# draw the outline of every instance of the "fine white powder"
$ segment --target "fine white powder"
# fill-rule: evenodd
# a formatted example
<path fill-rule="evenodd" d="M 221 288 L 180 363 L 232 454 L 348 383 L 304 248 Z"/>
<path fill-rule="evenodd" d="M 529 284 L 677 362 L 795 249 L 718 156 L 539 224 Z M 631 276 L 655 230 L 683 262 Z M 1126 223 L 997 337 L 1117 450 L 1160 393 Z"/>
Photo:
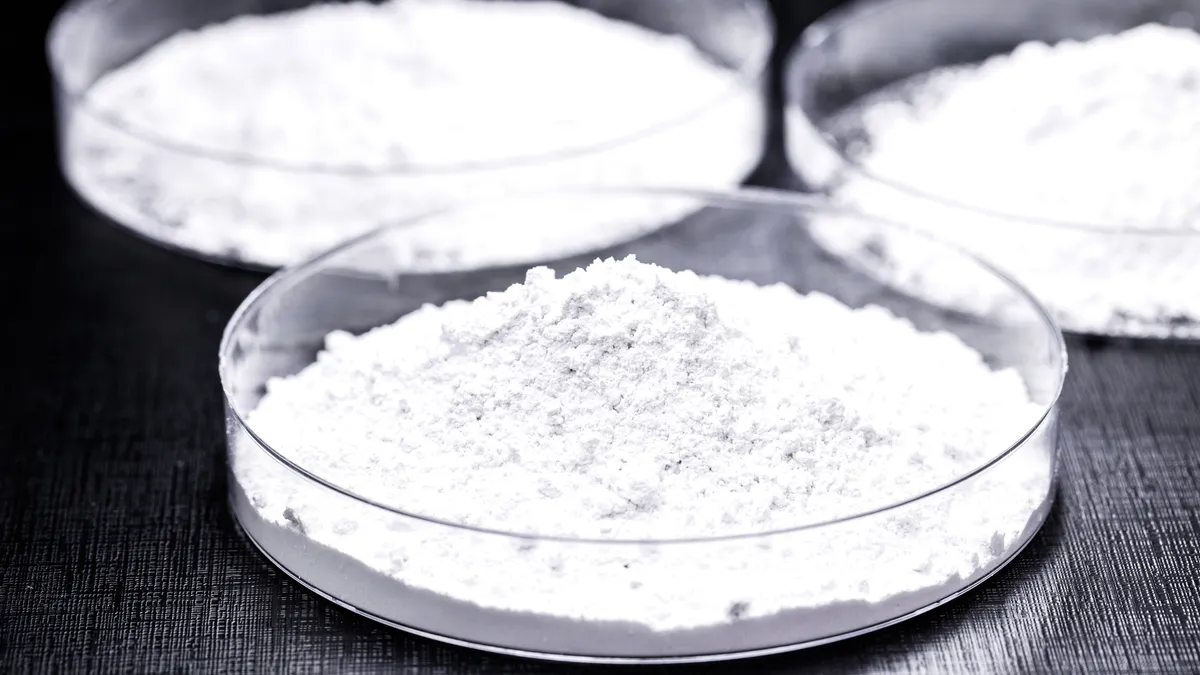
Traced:
<path fill-rule="evenodd" d="M 792 155 L 798 166 L 830 187 L 835 196 L 870 211 L 926 229 L 982 255 L 1022 280 L 1051 308 L 1065 327 L 1078 331 L 1138 335 L 1200 335 L 1200 265 L 1200 116 L 1200 37 L 1192 30 L 1152 24 L 1083 42 L 1027 43 L 975 66 L 942 69 L 887 88 L 824 123 L 827 130 L 847 144 L 858 169 L 842 166 L 825 174 L 815 142 L 794 110 Z M 922 285 L 922 270 L 937 266 L 937 260 L 898 256 L 896 274 L 913 282 L 924 293 L 947 301 L 953 290 Z M 855 243 L 831 226 L 825 234 L 835 249 L 850 249 Z M 990 311 L 988 298 L 955 298 L 961 303 Z M 1040 224 L 1004 216 L 1063 224 Z"/>
<path fill-rule="evenodd" d="M 381 3 L 330 3 L 279 14 L 248 16 L 174 35 L 96 82 L 67 116 L 65 164 L 73 185 L 99 209 L 146 235 L 210 256 L 271 266 L 297 262 L 367 229 L 452 202 L 561 185 L 663 185 L 729 189 L 745 179 L 758 160 L 762 142 L 762 99 L 754 79 L 712 62 L 683 36 L 663 34 L 559 2 L 484 2 L 465 0 L 393 0 Z M 632 210 L 621 217 L 566 228 L 559 222 L 498 223 L 467 231 L 414 228 L 400 264 L 418 270 L 439 270 L 543 259 L 603 246 L 665 224 L 660 214 Z"/>
<path fill-rule="evenodd" d="M 605 539 L 673 539 L 759 532 L 843 518 L 915 497 L 981 467 L 1020 438 L 1042 415 L 1017 371 L 989 369 L 980 354 L 949 333 L 923 333 L 878 306 L 852 310 L 828 296 L 662 269 L 630 259 L 599 261 L 558 279 L 547 267 L 529 270 L 525 282 L 482 298 L 426 307 L 360 336 L 333 332 L 315 363 L 289 378 L 273 379 L 246 423 L 259 437 L 301 467 L 376 503 L 459 524 L 538 535 Z M 303 482 L 244 437 L 232 454 L 235 477 L 260 517 L 343 553 L 404 584 L 484 606 L 579 619 L 634 622 L 658 630 L 687 628 L 841 602 L 872 602 L 969 578 L 994 564 L 1013 547 L 1049 494 L 1049 451 L 1037 442 L 940 498 L 836 528 L 694 546 L 631 547 L 545 542 L 535 545 L 392 516 Z M 702 579 L 694 572 L 698 555 L 705 556 Z"/>

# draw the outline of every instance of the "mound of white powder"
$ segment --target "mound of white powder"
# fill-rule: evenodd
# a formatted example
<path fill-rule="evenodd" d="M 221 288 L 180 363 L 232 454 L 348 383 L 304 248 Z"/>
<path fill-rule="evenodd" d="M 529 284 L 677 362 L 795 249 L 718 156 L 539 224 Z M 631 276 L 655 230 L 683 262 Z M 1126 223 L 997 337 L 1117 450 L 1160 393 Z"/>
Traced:
<path fill-rule="evenodd" d="M 65 115 L 65 169 L 73 185 L 101 211 L 149 236 L 206 255 L 271 266 L 297 262 L 360 232 L 457 200 L 563 185 L 650 184 L 726 188 L 737 185 L 756 165 L 762 144 L 762 101 L 755 81 L 711 61 L 684 37 L 659 33 L 560 2 L 483 2 L 468 0 L 389 0 L 315 5 L 290 12 L 238 18 L 169 37 L 128 64 L 102 76 Z M 418 270 L 439 270 L 546 258 L 602 246 L 670 222 L 635 210 L 619 218 L 567 229 L 557 222 L 500 223 L 469 231 L 415 228 L 400 264 Z"/>
<path fill-rule="evenodd" d="M 549 268 L 533 268 L 524 283 L 476 300 L 428 306 L 360 336 L 333 332 L 315 363 L 289 378 L 273 379 L 246 423 L 266 442 L 301 467 L 374 502 L 454 523 L 529 534 L 608 539 L 670 539 L 767 531 L 846 517 L 912 498 L 977 469 L 1019 439 L 1042 415 L 1016 371 L 989 369 L 980 354 L 949 333 L 923 333 L 877 306 L 853 310 L 826 296 L 668 270 L 631 259 L 598 261 L 557 280 Z M 695 571 L 697 550 L 535 545 L 493 536 L 474 536 L 373 510 L 300 481 L 246 438 L 232 449 L 234 476 L 261 517 L 342 552 L 408 585 L 486 606 L 593 620 L 631 621 L 665 631 L 838 602 L 872 601 L 968 578 L 1009 551 L 1049 494 L 1049 449 L 1034 444 L 945 496 L 831 531 L 802 531 L 770 540 L 734 540 L 704 549 L 703 573 Z M 562 581 L 573 580 L 584 590 L 563 595 Z"/>
<path fill-rule="evenodd" d="M 976 252 L 1017 276 L 1052 309 L 1065 327 L 1078 331 L 1138 335 L 1200 335 L 1200 296 L 1191 291 L 1200 281 L 1200 193 L 1194 188 L 1200 179 L 1200 37 L 1193 30 L 1153 24 L 1083 42 L 1028 43 L 976 66 L 941 69 L 886 88 L 824 123 L 826 130 L 844 141 L 861 171 L 846 165 L 830 172 L 813 164 L 822 156 L 798 112 L 793 112 L 792 156 L 799 169 L 829 187 L 835 196 L 866 210 L 915 225 Z M 897 274 L 916 280 L 919 292 L 945 299 L 951 289 L 920 286 L 921 271 L 939 263 L 919 256 L 896 256 Z M 827 235 L 835 249 L 854 245 L 832 226 Z M 987 308 L 989 298 L 958 298 L 961 304 Z M 1051 226 L 1005 216 L 1067 224 Z"/>

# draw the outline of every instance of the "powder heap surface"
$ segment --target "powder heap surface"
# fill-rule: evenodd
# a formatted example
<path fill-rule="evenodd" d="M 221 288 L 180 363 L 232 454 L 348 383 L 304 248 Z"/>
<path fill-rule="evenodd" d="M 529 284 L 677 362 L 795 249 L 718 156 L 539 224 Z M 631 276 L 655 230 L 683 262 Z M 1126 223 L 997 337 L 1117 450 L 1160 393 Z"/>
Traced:
<path fill-rule="evenodd" d="M 942 68 L 882 89 L 823 123 L 857 165 L 820 178 L 836 197 L 871 212 L 920 227 L 967 247 L 1015 275 L 1046 302 L 1066 328 L 1083 332 L 1168 336 L 1200 335 L 1200 300 L 1191 291 L 1200 281 L 1194 261 L 1200 254 L 1200 238 L 1191 236 L 1200 226 L 1200 124 L 1195 113 L 1200 103 L 1200 35 L 1190 29 L 1150 24 L 1085 41 L 1029 42 L 977 65 Z M 821 151 L 797 120 L 791 155 L 801 167 Z M 920 278 L 922 269 L 936 268 L 936 260 L 912 257 L 893 260 L 899 277 Z M 916 289 L 931 298 L 947 295 L 932 282 Z M 835 248 L 845 249 L 844 236 L 830 229 Z M 978 298 L 974 304 L 985 308 L 992 299 Z"/>
<path fill-rule="evenodd" d="M 91 85 L 64 118 L 65 168 L 77 190 L 108 215 L 150 236 L 207 255 L 269 266 L 297 262 L 367 229 L 456 201 L 561 185 L 650 184 L 726 188 L 737 185 L 756 164 L 762 146 L 761 98 L 752 79 L 713 62 L 683 36 L 660 33 L 559 2 L 484 2 L 473 0 L 390 0 L 383 2 L 320 3 L 290 12 L 238 18 L 173 35 Z M 415 228 L 400 265 L 437 270 L 541 259 L 609 244 L 671 221 L 635 210 L 582 231 L 537 221 L 467 231 Z"/>
<path fill-rule="evenodd" d="M 1015 441 L 1040 414 L 1016 371 L 992 371 L 977 353 L 950 334 L 924 334 L 879 308 L 852 310 L 827 296 L 671 271 L 630 259 L 600 261 L 557 280 L 549 268 L 532 269 L 523 284 L 479 299 L 426 307 L 360 337 L 334 332 L 316 363 L 294 376 L 275 380 L 247 421 L 264 440 L 319 475 L 377 502 L 450 521 L 505 530 L 564 536 L 636 538 L 695 536 L 769 530 L 842 517 L 920 495 L 976 468 Z"/>
<path fill-rule="evenodd" d="M 991 369 L 977 352 L 949 333 L 924 333 L 879 307 L 852 309 L 824 295 L 663 269 L 631 258 L 602 260 L 557 279 L 547 267 L 530 270 L 523 283 L 475 300 L 427 306 L 360 336 L 333 332 L 315 362 L 294 375 L 268 381 L 266 394 L 245 419 L 249 428 L 290 462 L 375 504 L 315 484 L 277 461 L 236 424 L 229 427 L 235 512 L 251 536 L 283 565 L 344 602 L 405 625 L 523 649 L 613 653 L 705 653 L 741 645 L 786 644 L 876 625 L 935 604 L 991 572 L 1023 545 L 1044 516 L 1052 485 L 1053 423 L 1045 424 L 1013 453 L 969 480 L 913 503 L 849 521 L 764 535 L 679 542 L 680 538 L 759 533 L 849 516 L 918 496 L 981 467 L 1022 437 L 1042 416 L 1016 371 Z M 754 620 L 775 621 L 740 625 L 737 633 L 678 632 Z M 579 642 L 560 642 L 562 625 L 581 621 Z"/>

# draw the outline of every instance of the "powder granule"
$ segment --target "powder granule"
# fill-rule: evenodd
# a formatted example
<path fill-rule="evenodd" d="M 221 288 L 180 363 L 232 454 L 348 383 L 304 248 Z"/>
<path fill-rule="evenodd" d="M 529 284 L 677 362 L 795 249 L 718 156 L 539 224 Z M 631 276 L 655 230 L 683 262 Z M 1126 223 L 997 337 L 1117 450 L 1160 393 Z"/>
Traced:
<path fill-rule="evenodd" d="M 1043 300 L 1067 328 L 1084 332 L 1166 336 L 1200 335 L 1200 301 L 1192 291 L 1200 281 L 1195 263 L 1200 254 L 1200 194 L 1193 188 L 1200 179 L 1200 142 L 1195 112 L 1200 103 L 1200 38 L 1194 30 L 1151 24 L 1081 42 L 1068 40 L 1052 45 L 1033 41 L 975 66 L 945 68 L 887 87 L 824 122 L 825 129 L 845 143 L 858 167 L 817 168 L 820 141 L 808 134 L 799 118 L 792 126 L 792 157 L 837 198 L 867 211 L 916 226 L 977 253 L 1013 274 Z M 896 254 L 893 273 L 921 295 L 987 314 L 996 298 L 960 298 L 934 281 L 938 260 Z M 821 235 L 832 249 L 846 251 L 864 245 L 832 225 Z"/>
<path fill-rule="evenodd" d="M 300 466 L 365 498 L 444 521 L 529 534 L 610 539 L 668 539 L 765 531 L 836 519 L 915 497 L 978 468 L 1021 437 L 1042 415 L 1015 371 L 991 371 L 979 354 L 948 333 L 927 334 L 876 306 L 853 311 L 828 296 L 661 269 L 632 259 L 599 261 L 558 279 L 546 268 L 531 269 L 524 283 L 476 300 L 429 306 L 360 336 L 334 332 L 315 363 L 293 376 L 273 380 L 246 422 L 261 438 Z M 1033 446 L 951 492 L 892 514 L 843 525 L 834 532 L 802 531 L 767 541 L 733 540 L 706 548 L 699 568 L 693 548 L 528 543 L 431 525 L 381 512 L 306 484 L 248 442 L 234 446 L 234 475 L 260 517 L 339 551 L 402 583 L 488 607 L 588 620 L 633 622 L 659 630 L 674 630 L 840 602 L 875 601 L 972 577 L 1010 550 L 1047 497 L 1050 477 L 1045 447 Z"/>
<path fill-rule="evenodd" d="M 124 66 L 103 75 L 65 115 L 64 166 L 74 186 L 103 212 L 147 235 L 205 254 L 270 266 L 298 262 L 363 231 L 454 202 L 563 185 L 664 185 L 729 189 L 743 180 L 757 163 L 762 148 L 762 99 L 756 82 L 709 60 L 683 36 L 662 34 L 559 2 L 484 2 L 473 0 L 391 0 L 380 3 L 323 3 L 289 12 L 239 18 L 171 36 Z M 397 251 L 398 265 L 418 271 L 437 271 L 550 258 L 608 245 L 673 221 L 632 208 L 618 218 L 566 228 L 556 221 L 508 223 L 470 230 L 410 227 L 407 248 Z"/>

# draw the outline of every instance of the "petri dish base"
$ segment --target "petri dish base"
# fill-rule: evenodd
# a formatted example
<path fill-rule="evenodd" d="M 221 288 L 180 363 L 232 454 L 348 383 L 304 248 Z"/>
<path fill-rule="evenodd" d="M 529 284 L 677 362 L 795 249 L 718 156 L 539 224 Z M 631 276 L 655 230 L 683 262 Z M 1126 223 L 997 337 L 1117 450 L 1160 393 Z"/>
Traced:
<path fill-rule="evenodd" d="M 734 624 L 736 632 L 725 627 L 675 632 L 651 632 L 636 624 L 572 621 L 532 614 L 491 610 L 421 589 L 406 586 L 331 548 L 310 542 L 300 534 L 261 518 L 239 487 L 233 487 L 230 505 L 240 532 L 270 564 L 313 593 L 356 614 L 398 630 L 456 646 L 511 656 L 557 662 L 604 664 L 674 664 L 728 661 L 797 651 L 854 638 L 915 618 L 969 593 L 1001 571 L 1025 549 L 1043 525 L 1053 505 L 1053 494 L 1033 515 L 1017 544 L 996 562 L 968 578 L 891 599 L 883 609 L 856 602 L 813 610 L 788 610 L 766 619 L 754 619 Z M 802 642 L 791 642 L 799 632 L 813 637 Z M 490 642 L 473 641 L 464 636 L 486 636 Z M 864 624 L 864 616 L 878 617 L 877 623 Z M 713 644 L 721 644 L 723 651 L 710 651 Z"/>

